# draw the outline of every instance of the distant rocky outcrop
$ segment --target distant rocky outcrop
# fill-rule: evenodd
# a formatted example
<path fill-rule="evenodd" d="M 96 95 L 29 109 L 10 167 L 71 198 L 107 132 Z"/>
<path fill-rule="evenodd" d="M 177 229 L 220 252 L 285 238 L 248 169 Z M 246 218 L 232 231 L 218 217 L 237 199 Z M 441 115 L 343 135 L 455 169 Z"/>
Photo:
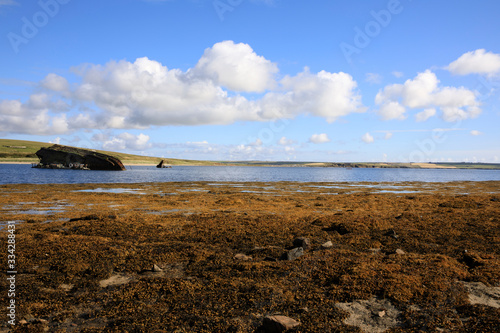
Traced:
<path fill-rule="evenodd" d="M 37 167 L 46 168 L 79 168 L 77 169 L 87 168 L 91 170 L 114 170 L 116 171 L 127 170 L 123 164 L 118 158 L 105 154 L 90 150 L 59 145 L 54 145 L 47 148 L 41 148 L 36 154 L 40 160 L 40 162 Z"/>
<path fill-rule="evenodd" d="M 164 160 L 160 160 L 162 161 L 155 167 L 160 168 L 172 168 L 170 167 L 172 166 L 166 165 Z"/>

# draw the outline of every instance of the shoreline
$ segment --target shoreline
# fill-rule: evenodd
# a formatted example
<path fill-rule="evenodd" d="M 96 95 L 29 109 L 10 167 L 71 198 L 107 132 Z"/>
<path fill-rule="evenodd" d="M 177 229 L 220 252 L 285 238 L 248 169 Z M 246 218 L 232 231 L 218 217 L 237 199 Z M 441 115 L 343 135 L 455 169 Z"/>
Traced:
<path fill-rule="evenodd" d="M 424 163 L 411 163 L 412 166 L 387 166 L 382 164 L 379 166 L 368 166 L 354 167 L 349 169 L 406 169 L 429 170 L 448 170 L 452 169 L 461 170 L 485 170 L 500 171 L 500 165 L 491 168 L 482 166 L 475 167 L 467 166 L 461 167 Z M 269 164 L 238 164 L 240 163 L 233 164 L 229 163 L 225 164 L 215 162 L 211 165 L 189 164 L 170 164 L 171 167 L 186 166 L 216 166 L 229 167 L 233 166 L 238 167 L 278 167 L 301 168 L 345 168 L 347 167 L 340 166 L 318 165 L 323 163 L 315 163 L 291 165 Z M 21 161 L 0 161 L 0 164 L 13 165 L 11 164 L 28 165 L 38 163 L 35 161 L 31 162 Z M 126 163 L 125 161 L 124 166 L 155 166 L 158 164 L 148 163 Z"/>

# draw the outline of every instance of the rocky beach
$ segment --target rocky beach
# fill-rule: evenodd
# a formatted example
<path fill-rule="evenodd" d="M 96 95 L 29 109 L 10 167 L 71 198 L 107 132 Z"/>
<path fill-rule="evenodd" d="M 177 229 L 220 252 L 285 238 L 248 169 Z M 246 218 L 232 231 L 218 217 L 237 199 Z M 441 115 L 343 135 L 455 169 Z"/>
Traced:
<path fill-rule="evenodd" d="M 363 332 L 500 332 L 500 182 L 310 183 L 303 182 L 235 183 L 185 182 L 120 184 L 0 185 L 0 239 L 3 245 L 2 267 L 7 267 L 8 226 L 15 225 L 15 297 L 8 296 L 9 284 L 5 268 L 1 282 L 1 332 Z M 15 326 L 9 325 L 7 304 L 15 298 Z"/>

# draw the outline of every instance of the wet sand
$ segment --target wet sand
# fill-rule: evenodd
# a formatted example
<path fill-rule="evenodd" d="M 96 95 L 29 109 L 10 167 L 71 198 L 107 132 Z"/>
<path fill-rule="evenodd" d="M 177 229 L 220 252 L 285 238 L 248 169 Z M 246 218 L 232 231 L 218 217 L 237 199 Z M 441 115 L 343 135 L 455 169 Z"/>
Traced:
<path fill-rule="evenodd" d="M 183 183 L 40 185 L 0 185 L 0 211 L 1 243 L 7 245 L 6 222 L 16 221 L 17 274 L 16 279 L 16 327 L 11 327 L 3 319 L 0 331 L 34 332 L 263 332 L 270 329 L 262 326 L 265 316 L 282 315 L 301 323 L 290 332 L 500 332 L 500 182 L 404 183 L 216 183 Z M 6 318 L 7 293 L 2 291 L 0 317 Z M 2 277 L 1 289 L 8 290 L 7 280 Z M 6 255 L 2 255 L 2 267 L 7 267 Z"/>

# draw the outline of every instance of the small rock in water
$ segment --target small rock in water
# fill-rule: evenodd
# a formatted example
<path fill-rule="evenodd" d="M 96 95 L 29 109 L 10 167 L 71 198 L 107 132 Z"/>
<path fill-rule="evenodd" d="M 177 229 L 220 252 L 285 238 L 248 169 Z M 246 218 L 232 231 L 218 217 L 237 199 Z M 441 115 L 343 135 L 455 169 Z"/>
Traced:
<path fill-rule="evenodd" d="M 292 261 L 298 258 L 304 254 L 304 251 L 302 247 L 297 247 L 299 248 L 295 248 L 287 252 L 282 255 L 281 259 L 284 260 Z"/>
<path fill-rule="evenodd" d="M 253 259 L 251 256 L 247 256 L 247 255 L 239 253 L 234 256 L 234 259 L 245 261 L 249 261 Z"/>
<path fill-rule="evenodd" d="M 322 250 L 323 249 L 327 249 L 333 247 L 333 243 L 330 241 L 328 241 L 324 243 L 321 245 Z"/>
<path fill-rule="evenodd" d="M 158 265 L 154 264 L 152 270 L 154 272 L 161 272 L 163 271 Z"/>
<path fill-rule="evenodd" d="M 296 327 L 301 324 L 297 321 L 288 317 L 280 315 L 276 315 L 272 316 L 267 316 L 264 318 L 262 327 L 265 333 L 280 333 L 285 331 Z"/>
<path fill-rule="evenodd" d="M 310 239 L 305 237 L 299 237 L 294 240 L 293 243 L 294 248 L 298 248 L 301 247 L 305 250 L 309 249 L 310 247 Z"/>
<path fill-rule="evenodd" d="M 404 251 L 400 249 L 396 249 L 395 252 L 395 253 L 399 255 L 403 255 L 406 254 L 405 251 Z"/>

